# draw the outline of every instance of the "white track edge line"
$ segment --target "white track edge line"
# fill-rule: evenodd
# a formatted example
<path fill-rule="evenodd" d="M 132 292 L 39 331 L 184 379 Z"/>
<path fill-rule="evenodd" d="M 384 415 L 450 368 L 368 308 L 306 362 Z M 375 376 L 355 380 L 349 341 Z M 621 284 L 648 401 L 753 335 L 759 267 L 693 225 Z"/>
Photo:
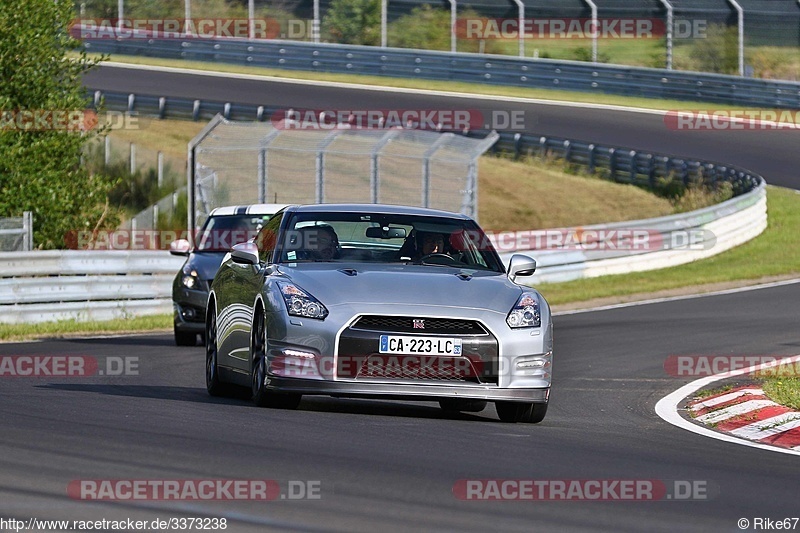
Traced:
<path fill-rule="evenodd" d="M 800 362 L 800 354 L 772 362 L 720 374 L 704 377 L 687 384 L 667 395 L 657 402 L 655 406 L 655 412 L 662 419 L 672 425 L 696 434 L 731 443 L 781 453 L 800 456 L 800 449 L 790 448 L 784 448 L 752 441 L 717 432 L 684 419 L 678 412 L 678 406 L 683 399 L 700 389 L 718 380 L 734 376 L 746 374 L 756 370 L 764 369 L 774 366 L 778 362 Z"/>

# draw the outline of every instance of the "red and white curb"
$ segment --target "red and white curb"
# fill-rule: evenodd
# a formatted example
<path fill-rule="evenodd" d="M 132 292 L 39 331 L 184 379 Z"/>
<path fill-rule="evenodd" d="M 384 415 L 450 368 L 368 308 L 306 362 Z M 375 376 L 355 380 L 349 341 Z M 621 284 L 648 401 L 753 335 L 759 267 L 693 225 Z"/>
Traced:
<path fill-rule="evenodd" d="M 684 386 L 661 399 L 656 405 L 656 413 L 667 422 L 692 432 L 720 440 L 782 453 L 800 455 L 800 412 L 779 405 L 768 399 L 759 387 L 742 387 L 701 400 L 690 402 L 688 409 L 694 417 L 693 422 L 679 415 L 679 407 L 685 398 L 719 380 L 768 369 L 779 364 L 800 362 L 800 355 L 776 361 L 699 379 Z"/>

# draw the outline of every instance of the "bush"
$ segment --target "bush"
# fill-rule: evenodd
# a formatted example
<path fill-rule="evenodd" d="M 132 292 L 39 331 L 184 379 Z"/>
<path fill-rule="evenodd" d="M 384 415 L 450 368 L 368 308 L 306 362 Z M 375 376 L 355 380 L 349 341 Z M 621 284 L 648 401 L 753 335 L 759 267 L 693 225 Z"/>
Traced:
<path fill-rule="evenodd" d="M 322 21 L 322 29 L 325 39 L 338 43 L 364 45 L 379 45 L 381 24 L 380 0 L 333 0 L 329 9 Z"/>
<path fill-rule="evenodd" d="M 722 25 L 709 25 L 705 39 L 695 39 L 690 46 L 689 56 L 697 65 L 701 71 L 725 74 L 737 74 L 739 66 L 738 57 L 738 31 L 736 27 L 729 27 Z"/>

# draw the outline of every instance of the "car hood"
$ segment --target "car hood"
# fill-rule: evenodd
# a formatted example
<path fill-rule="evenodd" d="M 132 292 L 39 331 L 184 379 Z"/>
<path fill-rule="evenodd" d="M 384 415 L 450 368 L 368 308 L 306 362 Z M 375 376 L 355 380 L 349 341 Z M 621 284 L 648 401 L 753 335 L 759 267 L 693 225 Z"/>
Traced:
<path fill-rule="evenodd" d="M 192 252 L 186 265 L 197 272 L 200 279 L 209 281 L 213 279 L 222 262 L 226 252 Z"/>
<path fill-rule="evenodd" d="M 328 307 L 357 304 L 400 304 L 448 306 L 489 310 L 507 314 L 522 293 L 522 288 L 512 283 L 504 274 L 466 269 L 415 265 L 397 265 L 376 267 L 362 265 L 345 265 L 325 263 L 291 266 L 281 265 L 281 272 Z"/>

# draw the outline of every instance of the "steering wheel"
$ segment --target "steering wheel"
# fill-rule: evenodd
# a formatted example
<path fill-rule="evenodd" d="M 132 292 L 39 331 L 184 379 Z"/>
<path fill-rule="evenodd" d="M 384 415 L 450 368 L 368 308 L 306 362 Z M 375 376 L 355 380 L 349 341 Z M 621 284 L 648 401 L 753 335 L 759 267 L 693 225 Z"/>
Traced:
<path fill-rule="evenodd" d="M 424 263 L 427 259 L 432 258 L 436 258 L 445 259 L 449 262 L 454 264 L 461 262 L 453 257 L 444 253 L 440 253 L 436 252 L 438 253 L 433 253 L 422 256 L 419 261 Z"/>

